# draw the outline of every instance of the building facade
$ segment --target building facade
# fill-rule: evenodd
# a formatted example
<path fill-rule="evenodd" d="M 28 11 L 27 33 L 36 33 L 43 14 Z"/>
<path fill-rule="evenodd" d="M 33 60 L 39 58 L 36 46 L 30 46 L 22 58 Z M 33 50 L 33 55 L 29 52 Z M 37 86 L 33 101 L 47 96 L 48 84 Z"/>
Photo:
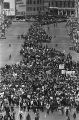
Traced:
<path fill-rule="evenodd" d="M 5 15 L 8 16 L 15 16 L 15 0 L 4 0 L 4 7 Z"/>
<path fill-rule="evenodd" d="M 0 16 L 2 14 L 3 6 L 3 0 L 0 0 Z"/>
<path fill-rule="evenodd" d="M 54 15 L 63 15 L 72 16 L 70 15 L 75 14 L 75 1 L 77 0 L 26 0 L 26 14 L 29 15 L 37 15 L 40 11 L 42 13 L 48 11 L 49 11 Z"/>
<path fill-rule="evenodd" d="M 44 0 L 45 6 L 47 2 L 48 4 L 48 8 L 53 15 L 63 15 L 72 16 L 70 15 L 75 14 L 75 1 L 77 0 Z"/>
<path fill-rule="evenodd" d="M 16 16 L 25 16 L 26 14 L 26 1 L 28 0 L 16 0 L 16 4 L 15 2 L 16 6 Z"/>
<path fill-rule="evenodd" d="M 40 13 L 40 12 L 43 13 L 44 11 L 44 0 L 26 0 L 26 15 L 36 15 Z"/>
<path fill-rule="evenodd" d="M 1 24 L 2 23 L 4 19 L 3 10 L 3 4 L 4 6 L 3 2 L 5 1 L 1 0 L 0 1 L 0 26 Z"/>

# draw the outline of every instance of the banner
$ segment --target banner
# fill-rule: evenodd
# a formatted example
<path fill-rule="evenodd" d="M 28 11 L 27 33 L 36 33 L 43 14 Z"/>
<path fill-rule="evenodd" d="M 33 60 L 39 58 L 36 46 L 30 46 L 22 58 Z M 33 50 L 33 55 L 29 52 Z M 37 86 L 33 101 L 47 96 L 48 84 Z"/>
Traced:
<path fill-rule="evenodd" d="M 75 71 L 66 71 L 66 77 L 67 75 L 74 76 L 75 75 Z"/>
<path fill-rule="evenodd" d="M 59 69 L 62 69 L 60 70 L 64 69 L 64 64 L 60 64 L 59 67 Z"/>

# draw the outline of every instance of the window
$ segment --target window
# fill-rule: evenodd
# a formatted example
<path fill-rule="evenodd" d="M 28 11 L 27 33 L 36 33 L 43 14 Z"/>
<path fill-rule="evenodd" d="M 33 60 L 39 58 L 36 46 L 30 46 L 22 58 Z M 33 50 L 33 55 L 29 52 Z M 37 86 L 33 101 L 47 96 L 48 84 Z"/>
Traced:
<path fill-rule="evenodd" d="M 32 11 L 32 7 L 30 7 L 29 10 Z"/>
<path fill-rule="evenodd" d="M 52 7 L 54 5 L 53 1 L 52 3 Z"/>
<path fill-rule="evenodd" d="M 23 0 L 16 0 L 16 2 L 21 2 Z"/>
<path fill-rule="evenodd" d="M 36 1 L 33 1 L 33 4 L 36 4 Z"/>
<path fill-rule="evenodd" d="M 37 0 L 37 4 L 39 4 L 39 0 Z"/>
<path fill-rule="evenodd" d="M 37 7 L 37 11 L 39 11 L 39 7 Z"/>
<path fill-rule="evenodd" d="M 42 2 L 42 0 L 40 0 L 40 5 Z"/>
<path fill-rule="evenodd" d="M 64 8 L 65 6 L 65 0 L 64 2 Z"/>
<path fill-rule="evenodd" d="M 62 1 L 60 1 L 60 7 L 62 7 Z"/>
<path fill-rule="evenodd" d="M 4 9 L 10 9 L 10 3 L 8 2 L 4 2 Z"/>
<path fill-rule="evenodd" d="M 35 7 L 34 6 L 33 11 L 35 11 Z"/>
<path fill-rule="evenodd" d="M 56 0 L 56 7 L 58 7 L 58 2 Z"/>
<path fill-rule="evenodd" d="M 29 0 L 27 0 L 27 4 L 29 4 Z"/>
<path fill-rule="evenodd" d="M 72 7 L 75 7 L 75 1 L 72 1 Z"/>
<path fill-rule="evenodd" d="M 40 6 L 40 12 L 42 10 Z"/>
<path fill-rule="evenodd" d="M 65 7 L 68 7 L 68 1 L 65 1 Z"/>
<path fill-rule="evenodd" d="M 32 4 L 32 0 L 30 0 L 30 4 Z"/>

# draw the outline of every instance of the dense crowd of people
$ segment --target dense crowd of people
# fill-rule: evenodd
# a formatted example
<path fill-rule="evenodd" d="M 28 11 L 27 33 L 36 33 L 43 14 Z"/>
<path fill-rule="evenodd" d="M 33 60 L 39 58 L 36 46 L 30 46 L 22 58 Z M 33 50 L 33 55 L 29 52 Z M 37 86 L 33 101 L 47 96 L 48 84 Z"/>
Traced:
<path fill-rule="evenodd" d="M 79 110 L 79 102 L 78 98 L 79 92 L 79 80 L 78 82 L 79 75 L 78 77 L 79 71 L 79 63 L 72 61 L 72 57 L 70 54 L 66 55 L 63 53 L 53 48 L 48 48 L 48 46 L 43 46 L 41 42 L 38 42 L 42 40 L 46 40 L 46 32 L 45 34 L 43 30 L 42 32 L 41 26 L 37 23 L 34 23 L 29 29 L 27 34 L 24 39 L 25 39 L 24 43 L 20 52 L 22 56 L 22 61 L 19 62 L 14 65 L 6 65 L 0 69 L 1 74 L 0 89 L 3 94 L 1 102 L 1 109 L 4 108 L 6 112 L 6 115 L 5 115 L 4 120 L 8 120 L 6 119 L 5 118 L 6 117 L 10 117 L 11 120 L 15 120 L 14 107 L 12 107 L 16 105 L 19 106 L 21 111 L 22 109 L 24 112 L 27 108 L 27 111 L 32 110 L 36 115 L 35 120 L 39 120 L 39 111 L 47 111 L 47 115 L 51 110 L 52 114 L 54 111 L 61 110 L 62 114 L 64 114 L 64 107 L 65 109 L 67 118 L 69 119 L 69 112 L 72 108 L 76 108 L 77 113 Z M 11 119 L 10 111 L 11 110 L 13 114 Z M 8 100 L 8 104 L 4 104 L 5 102 L 5 98 L 7 102 Z M 76 113 L 74 111 L 74 117 L 76 117 Z M 22 114 L 20 114 L 20 119 L 22 119 Z M 72 76 L 69 72 L 71 71 L 73 75 Z M 40 35 L 39 32 L 38 32 L 40 29 Z M 74 75 L 73 73 L 74 70 Z"/>

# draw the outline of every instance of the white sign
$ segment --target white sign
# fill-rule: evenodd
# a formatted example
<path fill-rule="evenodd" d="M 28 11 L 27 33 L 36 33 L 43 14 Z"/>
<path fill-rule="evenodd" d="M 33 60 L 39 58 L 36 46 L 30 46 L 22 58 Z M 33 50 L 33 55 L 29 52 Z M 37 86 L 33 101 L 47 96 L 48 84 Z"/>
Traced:
<path fill-rule="evenodd" d="M 75 71 L 66 71 L 66 75 L 74 76 L 75 75 Z"/>
<path fill-rule="evenodd" d="M 65 74 L 66 72 L 66 70 L 62 70 L 61 73 L 61 74 Z"/>
<path fill-rule="evenodd" d="M 64 69 L 64 64 L 60 64 L 59 67 L 59 69 Z"/>

